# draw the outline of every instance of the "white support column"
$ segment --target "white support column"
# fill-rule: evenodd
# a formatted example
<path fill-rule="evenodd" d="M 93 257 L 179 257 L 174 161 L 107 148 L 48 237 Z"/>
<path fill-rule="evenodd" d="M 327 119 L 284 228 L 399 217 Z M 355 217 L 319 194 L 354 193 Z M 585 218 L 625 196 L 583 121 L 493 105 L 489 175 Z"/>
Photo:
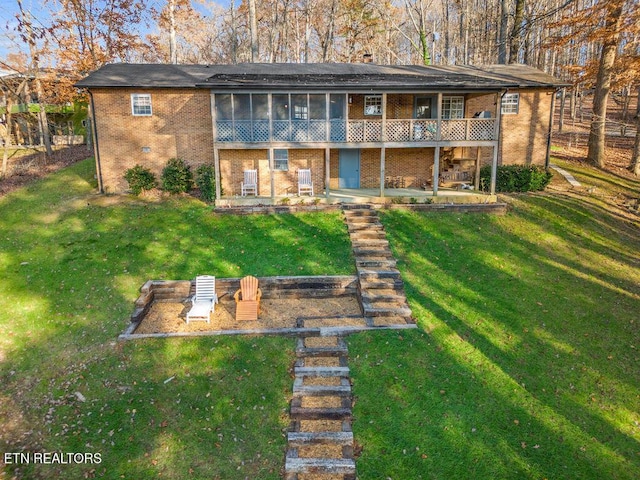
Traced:
<path fill-rule="evenodd" d="M 385 197 L 385 177 L 386 151 L 386 147 L 382 145 L 381 149 L 380 160 L 380 197 L 383 198 Z"/>
<path fill-rule="evenodd" d="M 498 147 L 494 145 L 493 152 L 492 167 L 491 171 L 490 194 L 495 196 L 496 184 L 497 171 L 498 157 Z"/>
<path fill-rule="evenodd" d="M 210 97 L 210 113 L 212 120 L 212 127 L 214 163 L 215 180 L 216 200 L 220 200 L 222 191 L 221 186 L 220 167 L 219 150 L 216 146 L 217 132 L 216 124 L 215 105 L 215 94 L 211 92 Z"/>
<path fill-rule="evenodd" d="M 435 147 L 434 155 L 433 178 L 433 197 L 437 196 L 439 183 L 439 167 L 440 147 L 438 146 Z"/>
<path fill-rule="evenodd" d="M 215 180 L 216 196 L 216 200 L 220 200 L 222 191 L 221 187 L 220 168 L 219 149 L 214 146 L 214 162 Z"/>
<path fill-rule="evenodd" d="M 439 174 L 440 148 L 439 144 L 435 146 L 434 156 L 433 179 L 433 196 L 436 197 L 438 193 L 439 183 Z M 442 140 L 442 102 L 443 96 L 441 92 L 437 93 L 437 98 L 436 117 L 437 121 L 436 128 L 436 141 L 439 142 Z"/>
<path fill-rule="evenodd" d="M 326 146 L 325 151 L 325 196 L 328 202 L 330 195 L 330 148 Z"/>
<path fill-rule="evenodd" d="M 268 161 L 270 177 L 270 184 L 271 190 L 270 194 L 272 203 L 275 203 L 275 185 L 274 162 L 274 149 L 270 147 L 268 150 Z"/>

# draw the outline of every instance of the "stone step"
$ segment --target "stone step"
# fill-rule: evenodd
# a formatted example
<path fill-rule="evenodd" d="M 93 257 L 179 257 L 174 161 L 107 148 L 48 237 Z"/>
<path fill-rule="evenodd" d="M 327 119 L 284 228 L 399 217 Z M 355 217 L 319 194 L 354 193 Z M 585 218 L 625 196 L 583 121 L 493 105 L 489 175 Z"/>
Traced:
<path fill-rule="evenodd" d="M 300 348 L 296 349 L 296 356 L 300 358 L 315 357 L 339 357 L 348 355 L 348 349 L 343 346 L 331 346 L 333 347 Z"/>
<path fill-rule="evenodd" d="M 288 432 L 288 446 L 291 448 L 295 448 L 308 445 L 328 444 L 345 445 L 352 445 L 354 440 L 353 432 Z"/>
<path fill-rule="evenodd" d="M 373 304 L 363 302 L 364 317 L 387 317 L 391 316 L 408 317 L 411 315 L 411 309 L 405 306 L 376 306 Z"/>
<path fill-rule="evenodd" d="M 294 367 L 294 374 L 298 377 L 349 377 L 349 367 L 328 367 L 318 366 L 316 367 Z"/>
<path fill-rule="evenodd" d="M 398 262 L 394 259 L 377 256 L 371 256 L 367 257 L 359 256 L 356 259 L 356 266 L 368 269 L 372 269 L 376 268 L 385 269 L 395 268 Z"/>
<path fill-rule="evenodd" d="M 290 418 L 297 420 L 341 420 L 350 418 L 352 413 L 351 408 L 343 407 L 310 408 L 291 406 L 290 411 Z"/>
<path fill-rule="evenodd" d="M 318 474 L 331 474 L 354 475 L 356 471 L 355 460 L 344 458 L 333 459 L 325 458 L 291 458 L 287 457 L 285 465 L 285 473 Z"/>
<path fill-rule="evenodd" d="M 332 386 L 318 385 L 294 385 L 293 390 L 293 397 L 300 397 L 307 396 L 312 397 L 327 396 L 346 397 L 351 395 L 351 386 L 349 385 Z"/>
<path fill-rule="evenodd" d="M 350 219 L 356 217 L 377 217 L 377 212 L 369 208 L 353 208 L 355 209 L 344 210 L 344 214 L 346 218 Z"/>
<path fill-rule="evenodd" d="M 403 282 L 401 278 L 379 278 L 375 279 L 367 278 L 360 278 L 361 291 L 370 291 L 371 293 L 375 293 L 375 290 L 390 290 L 388 289 L 402 291 L 404 287 Z"/>
<path fill-rule="evenodd" d="M 352 247 L 355 249 L 377 249 L 382 247 L 385 248 L 389 248 L 389 241 L 385 238 L 383 239 L 351 239 Z"/>
<path fill-rule="evenodd" d="M 377 221 L 372 221 L 370 222 L 364 222 L 348 223 L 347 226 L 349 232 L 352 233 L 364 230 L 374 229 L 376 230 L 383 231 L 384 229 L 383 225 Z"/>
<path fill-rule="evenodd" d="M 362 292 L 361 297 L 363 302 L 373 303 L 378 302 L 389 302 L 389 301 L 405 303 L 406 299 L 405 295 L 400 290 L 388 289 L 368 289 Z"/>
<path fill-rule="evenodd" d="M 360 257 L 373 256 L 380 257 L 382 256 L 390 258 L 394 258 L 392 253 L 390 249 L 386 246 L 368 246 L 362 247 L 353 248 L 353 252 L 356 257 Z"/>
<path fill-rule="evenodd" d="M 386 240 L 386 235 L 384 231 L 372 230 L 363 230 L 361 231 L 351 232 L 350 237 L 351 241 L 358 241 L 379 240 Z"/>
<path fill-rule="evenodd" d="M 368 317 L 371 323 L 371 326 L 376 327 L 382 326 L 397 325 L 407 326 L 411 325 L 415 326 L 415 321 L 409 316 L 379 316 L 375 317 Z"/>
<path fill-rule="evenodd" d="M 370 280 L 375 279 L 375 280 L 382 279 L 400 279 L 401 277 L 400 273 L 396 268 L 388 269 L 371 269 L 367 268 L 357 267 L 357 274 L 360 279 Z"/>

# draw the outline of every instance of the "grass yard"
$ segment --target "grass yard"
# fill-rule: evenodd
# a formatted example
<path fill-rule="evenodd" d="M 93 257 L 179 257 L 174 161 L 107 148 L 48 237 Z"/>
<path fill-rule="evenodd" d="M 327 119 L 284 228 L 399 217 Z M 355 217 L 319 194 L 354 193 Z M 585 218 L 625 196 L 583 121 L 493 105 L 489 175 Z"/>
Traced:
<path fill-rule="evenodd" d="M 210 207 L 187 196 L 162 202 L 94 195 L 93 164 L 89 159 L 0 199 L 0 426 L 0 452 L 85 452 L 101 454 L 100 465 L 0 465 L 0 478 L 49 479 L 118 478 L 277 479 L 283 465 L 288 402 L 290 393 L 294 343 L 290 338 L 207 338 L 116 343 L 115 339 L 125 328 L 140 286 L 148 279 L 189 279 L 200 273 L 213 273 L 221 277 L 283 275 L 352 274 L 354 269 L 347 233 L 339 213 L 236 217 L 212 215 Z"/>
<path fill-rule="evenodd" d="M 593 169 L 562 164 L 593 193 L 560 192 L 512 197 L 510 213 L 505 216 L 422 214 L 394 210 L 382 216 L 405 281 L 408 300 L 422 330 L 402 333 L 383 332 L 349 337 L 352 373 L 356 400 L 354 433 L 364 450 L 357 464 L 359 479 L 462 479 L 640 479 L 640 220 L 614 207 L 627 195 L 640 197 L 640 182 L 611 176 Z"/>
<path fill-rule="evenodd" d="M 359 479 L 640 479 L 640 220 L 624 206 L 640 195 L 640 182 L 558 162 L 589 188 L 578 192 L 552 188 L 550 193 L 509 197 L 511 209 L 506 216 L 419 214 L 394 210 L 381 214 L 404 278 L 408 297 L 420 330 L 361 334 L 349 337 L 351 371 L 356 395 L 354 431 L 362 450 L 357 466 Z M 278 479 L 283 466 L 294 343 L 291 339 L 257 337 L 173 339 L 118 343 L 114 339 L 124 329 L 139 288 L 146 279 L 186 279 L 205 272 L 219 276 L 352 274 L 354 270 L 346 229 L 339 214 L 215 217 L 203 203 L 186 196 L 161 202 L 94 195 L 93 164 L 86 160 L 0 199 L 0 452 L 99 452 L 102 463 L 91 465 L 0 465 L 0 478 L 39 479 L 63 478 Z"/>

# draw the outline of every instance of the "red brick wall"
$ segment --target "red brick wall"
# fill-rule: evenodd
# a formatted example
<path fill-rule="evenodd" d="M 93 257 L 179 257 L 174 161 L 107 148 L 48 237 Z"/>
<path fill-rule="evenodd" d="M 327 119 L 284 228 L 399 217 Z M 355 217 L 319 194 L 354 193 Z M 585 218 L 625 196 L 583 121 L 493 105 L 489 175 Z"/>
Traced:
<path fill-rule="evenodd" d="M 254 169 L 258 171 L 258 196 L 271 196 L 270 178 L 268 165 L 268 150 L 264 149 L 248 149 L 246 150 L 219 150 L 220 176 L 223 197 L 230 196 L 241 196 L 241 182 L 243 181 L 244 171 Z"/>
<path fill-rule="evenodd" d="M 419 188 L 432 178 L 432 169 L 434 161 L 434 148 L 386 148 L 385 153 L 385 177 L 404 177 L 406 188 Z M 362 149 L 360 159 L 360 188 L 380 188 L 380 149 Z M 330 157 L 330 189 L 339 189 L 339 149 L 332 149 Z"/>
<path fill-rule="evenodd" d="M 495 119 L 497 115 L 496 102 L 496 94 L 466 94 L 465 111 L 465 118 L 473 118 L 476 113 L 483 111 L 487 111 L 491 112 L 491 116 Z"/>
<path fill-rule="evenodd" d="M 103 187 L 106 193 L 122 192 L 128 189 L 128 185 L 123 176 L 126 170 L 138 164 L 150 168 L 159 180 L 162 169 L 170 158 L 178 157 L 183 159 L 194 168 L 203 163 L 213 163 L 213 144 L 209 92 L 205 90 L 173 89 L 98 89 L 92 91 L 94 102 Z M 131 110 L 131 93 L 151 93 L 152 116 L 133 116 Z M 150 153 L 143 153 L 143 147 L 150 147 Z"/>
<path fill-rule="evenodd" d="M 520 90 L 519 109 L 518 114 L 502 114 L 501 137 L 502 143 L 499 160 L 503 164 L 527 164 L 544 165 L 546 157 L 547 140 L 549 125 L 549 116 L 552 100 L 553 90 Z"/>
<path fill-rule="evenodd" d="M 92 91 L 94 100 L 103 189 L 109 193 L 125 191 L 129 188 L 123 176 L 127 169 L 137 164 L 150 168 L 159 179 L 162 169 L 171 157 L 181 157 L 194 168 L 203 163 L 213 163 L 213 145 L 210 109 L 210 93 L 206 90 L 178 89 L 97 89 Z M 520 94 L 519 114 L 502 116 L 500 162 L 505 163 L 544 165 L 552 91 L 522 90 Z M 225 195 L 239 194 L 243 171 L 246 167 L 259 169 L 260 195 L 269 196 L 271 191 L 268 163 L 268 150 L 220 150 L 222 187 Z M 419 186 L 424 178 L 430 178 L 433 161 L 433 149 L 408 149 L 386 149 L 386 176 L 404 176 L 406 186 Z M 324 185 L 324 151 L 320 149 L 290 149 L 289 172 L 274 172 L 276 196 L 297 189 L 296 169 L 307 167 L 311 168 L 316 192 L 321 192 Z M 379 188 L 380 149 L 362 149 L 361 154 L 361 188 Z M 413 114 L 413 94 L 388 94 L 388 118 L 411 118 Z M 478 111 L 487 110 L 495 112 L 495 94 L 466 94 L 465 116 L 470 117 Z M 149 117 L 131 115 L 131 93 L 151 93 L 153 115 Z M 349 109 L 349 119 L 381 117 L 364 117 L 364 94 L 354 94 Z M 332 189 L 338 188 L 338 149 L 331 149 L 330 184 Z M 456 156 L 475 158 L 475 147 L 456 151 Z M 490 162 L 493 154 L 491 148 L 482 148 L 482 162 Z M 151 152 L 143 153 L 143 147 L 149 147 Z"/>
<path fill-rule="evenodd" d="M 265 149 L 252 149 L 248 150 L 232 149 L 219 150 L 220 166 L 220 178 L 224 196 L 241 195 L 240 183 L 242 182 L 245 169 L 258 169 L 258 195 L 267 197 L 271 196 L 271 177 L 268 160 L 269 152 Z M 273 172 L 276 197 L 291 194 L 297 194 L 297 169 L 311 169 L 314 193 L 319 196 L 324 188 L 324 149 L 289 149 L 289 168 L 286 172 L 278 170 Z"/>

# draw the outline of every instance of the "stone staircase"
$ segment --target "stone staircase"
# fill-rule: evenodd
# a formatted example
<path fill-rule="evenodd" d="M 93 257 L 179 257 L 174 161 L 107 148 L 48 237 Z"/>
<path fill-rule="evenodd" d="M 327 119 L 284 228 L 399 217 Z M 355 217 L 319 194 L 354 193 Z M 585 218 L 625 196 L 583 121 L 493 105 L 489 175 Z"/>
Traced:
<path fill-rule="evenodd" d="M 370 326 L 384 326 L 413 323 L 411 316 L 411 311 L 407 304 L 402 280 L 394 258 L 389 246 L 383 226 L 380 222 L 376 211 L 368 205 L 360 205 L 356 207 L 344 208 L 344 214 L 354 253 L 359 284 L 358 293 L 364 316 Z"/>
<path fill-rule="evenodd" d="M 296 351 L 297 360 L 294 367 L 295 378 L 290 410 L 291 426 L 288 435 L 288 447 L 285 464 L 285 480 L 309 480 L 313 479 L 340 480 L 355 480 L 354 440 L 351 427 L 352 411 L 351 385 L 349 375 L 347 346 L 342 337 L 300 336 L 298 340 Z"/>

